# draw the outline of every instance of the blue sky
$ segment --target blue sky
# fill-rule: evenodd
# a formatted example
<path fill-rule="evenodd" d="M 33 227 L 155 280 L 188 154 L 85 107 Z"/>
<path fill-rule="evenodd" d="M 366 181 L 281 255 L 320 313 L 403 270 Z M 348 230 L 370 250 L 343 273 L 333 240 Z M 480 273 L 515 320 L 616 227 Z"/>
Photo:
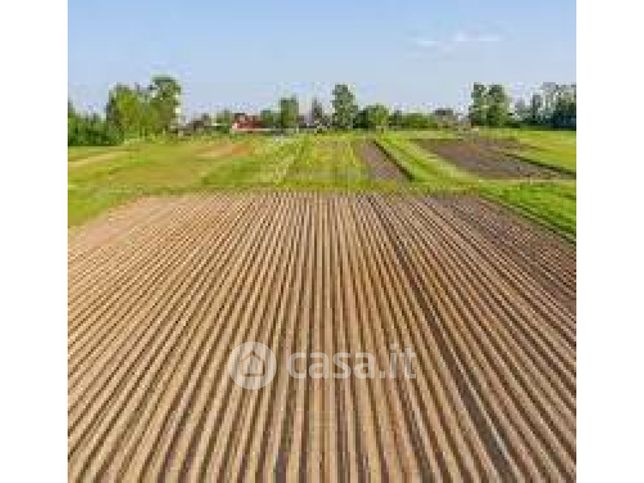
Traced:
<path fill-rule="evenodd" d="M 302 0 L 249 0 L 240 2 L 145 0 L 69 0 L 69 51 L 68 82 L 70 99 L 81 108 L 102 111 L 109 88 L 117 82 L 145 84 L 157 72 L 176 76 L 184 87 L 183 104 L 186 114 L 215 111 L 224 107 L 250 111 L 275 105 L 279 96 L 297 94 L 305 108 L 315 95 L 328 104 L 332 87 L 337 81 L 351 84 L 360 104 L 379 102 L 405 109 L 428 109 L 443 106 L 466 107 L 473 81 L 504 83 L 514 95 L 524 94 L 544 81 L 575 82 L 575 2 L 571 0 L 398 0 L 328 0 L 313 2 Z"/>

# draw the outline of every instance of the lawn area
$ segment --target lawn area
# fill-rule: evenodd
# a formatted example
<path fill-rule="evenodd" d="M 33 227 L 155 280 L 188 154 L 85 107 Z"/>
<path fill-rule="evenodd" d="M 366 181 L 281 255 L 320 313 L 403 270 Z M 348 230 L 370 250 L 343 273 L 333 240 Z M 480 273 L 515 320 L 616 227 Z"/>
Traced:
<path fill-rule="evenodd" d="M 418 193 L 461 192 L 476 193 L 505 204 L 571 238 L 575 237 L 576 194 L 574 180 L 528 181 L 481 179 L 460 169 L 423 149 L 411 140 L 421 137 L 450 137 L 455 135 L 447 131 L 425 131 L 421 132 L 390 132 L 378 135 L 364 133 L 284 136 L 224 136 L 176 141 L 144 142 L 112 147 L 68 148 L 68 188 L 69 226 L 78 225 L 110 208 L 141 196 L 215 190 L 259 190 L 263 189 L 414 192 Z M 485 130 L 485 136 L 514 137 L 533 148 L 543 162 L 566 169 L 575 169 L 575 133 L 520 130 Z M 353 140 L 371 136 L 410 177 L 408 182 L 377 181 L 369 178 L 367 166 L 352 147 Z M 522 155 L 526 157 L 531 154 L 522 149 Z"/>

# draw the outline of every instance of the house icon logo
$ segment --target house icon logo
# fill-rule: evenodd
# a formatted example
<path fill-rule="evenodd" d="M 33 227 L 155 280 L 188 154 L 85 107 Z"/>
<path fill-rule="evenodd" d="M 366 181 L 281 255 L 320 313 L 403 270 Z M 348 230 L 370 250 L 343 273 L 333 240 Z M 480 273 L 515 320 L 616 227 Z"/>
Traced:
<path fill-rule="evenodd" d="M 276 371 L 276 359 L 274 353 L 266 345 L 256 342 L 245 342 L 234 349 L 231 353 L 228 360 L 228 371 L 230 376 L 236 384 L 244 388 L 255 390 L 265 386 L 272 381 Z"/>

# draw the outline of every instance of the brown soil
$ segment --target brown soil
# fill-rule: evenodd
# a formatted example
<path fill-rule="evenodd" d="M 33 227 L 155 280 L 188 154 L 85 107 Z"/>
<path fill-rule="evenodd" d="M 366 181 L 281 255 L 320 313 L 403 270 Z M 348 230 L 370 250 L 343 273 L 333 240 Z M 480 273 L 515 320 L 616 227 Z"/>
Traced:
<path fill-rule="evenodd" d="M 213 480 L 240 481 L 277 479 L 324 481 L 350 480 L 435 481 L 574 481 L 576 473 L 576 386 L 575 247 L 493 204 L 471 197 L 441 197 L 285 193 L 247 195 L 225 194 L 142 200 L 71 233 L 69 242 L 68 421 L 69 481 Z M 381 368 L 386 366 L 392 347 L 412 349 L 415 378 L 293 379 L 286 374 L 286 359 L 292 352 L 372 352 Z M 277 355 L 278 369 L 272 383 L 257 391 L 237 387 L 225 369 L 232 348 L 251 339 L 268 345 Z"/>
<path fill-rule="evenodd" d="M 370 178 L 377 180 L 400 181 L 408 181 L 409 177 L 383 149 L 376 143 L 372 141 L 355 141 L 354 148 L 359 157 L 366 163 Z"/>
<path fill-rule="evenodd" d="M 564 178 L 572 177 L 571 175 L 555 169 L 528 162 L 506 152 L 506 150 L 517 149 L 521 145 L 514 140 L 495 140 L 483 138 L 470 138 L 466 139 L 418 139 L 414 141 L 425 149 L 463 169 L 485 178 L 532 178 L 541 179 Z"/>

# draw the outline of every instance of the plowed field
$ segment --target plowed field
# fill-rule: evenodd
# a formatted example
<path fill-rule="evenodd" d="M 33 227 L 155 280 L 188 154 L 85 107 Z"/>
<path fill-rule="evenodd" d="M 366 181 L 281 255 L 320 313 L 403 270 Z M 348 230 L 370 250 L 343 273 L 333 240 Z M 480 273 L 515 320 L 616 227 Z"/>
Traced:
<path fill-rule="evenodd" d="M 483 139 L 417 139 L 416 143 L 425 149 L 433 153 L 463 169 L 486 178 L 535 178 L 540 179 L 563 178 L 570 178 L 575 177 L 570 174 L 554 168 L 532 163 L 518 157 L 506 151 L 508 149 L 517 149 L 520 144 L 510 141 Z"/>
<path fill-rule="evenodd" d="M 407 181 L 408 177 L 405 173 L 387 154 L 379 145 L 372 141 L 358 141 L 354 143 L 354 148 L 360 158 L 364 161 L 367 166 L 370 178 L 377 180 L 400 181 Z"/>
<path fill-rule="evenodd" d="M 283 193 L 279 194 L 223 194 L 140 200 L 71 232 L 69 246 L 69 475 L 70 481 L 202 480 L 247 481 L 251 479 L 372 480 L 572 480 L 575 476 L 576 347 L 575 296 L 575 247 L 515 217 L 499 207 L 474 198 Z M 292 352 L 371 352 L 384 367 L 392 346 L 412 349 L 415 378 L 294 379 L 282 368 Z M 225 369 L 231 350 L 244 341 L 261 341 L 275 351 L 278 367 L 273 381 L 257 391 L 237 386 Z"/>

